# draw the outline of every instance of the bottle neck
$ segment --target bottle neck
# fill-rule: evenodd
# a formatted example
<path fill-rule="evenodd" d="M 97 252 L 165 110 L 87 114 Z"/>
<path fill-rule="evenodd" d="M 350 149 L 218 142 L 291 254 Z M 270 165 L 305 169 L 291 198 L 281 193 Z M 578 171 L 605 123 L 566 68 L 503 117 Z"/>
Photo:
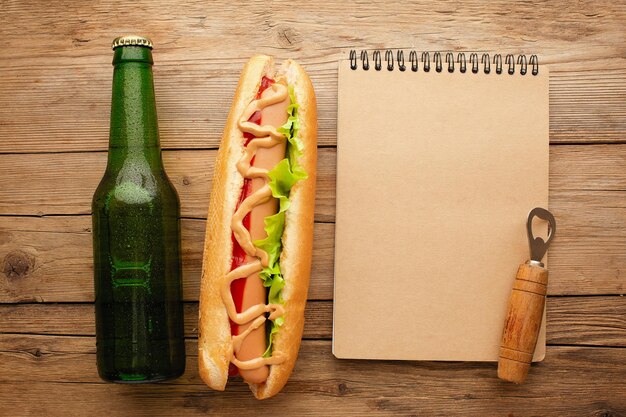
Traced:
<path fill-rule="evenodd" d="M 124 46 L 115 49 L 113 63 L 114 67 L 109 144 L 109 168 L 113 169 L 121 167 L 128 158 L 134 159 L 139 158 L 148 162 L 151 167 L 155 168 L 161 166 L 161 158 L 152 70 L 153 59 L 150 48 L 135 46 Z"/>

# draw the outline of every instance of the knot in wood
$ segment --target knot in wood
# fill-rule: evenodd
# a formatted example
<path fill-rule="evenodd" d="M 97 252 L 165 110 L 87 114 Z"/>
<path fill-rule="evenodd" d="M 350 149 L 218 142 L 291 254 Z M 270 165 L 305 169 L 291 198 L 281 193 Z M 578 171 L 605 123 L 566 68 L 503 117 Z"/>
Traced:
<path fill-rule="evenodd" d="M 338 385 L 338 391 L 339 395 L 343 395 L 347 393 L 348 389 L 347 385 L 345 383 L 341 383 L 339 384 Z"/>
<path fill-rule="evenodd" d="M 277 39 L 279 44 L 281 48 L 288 49 L 299 49 L 302 39 L 301 34 L 291 27 L 281 25 L 276 28 Z"/>
<path fill-rule="evenodd" d="M 617 414 L 615 414 L 609 410 L 601 410 L 596 413 L 596 417 L 617 417 Z"/>
<path fill-rule="evenodd" d="M 25 277 L 34 269 L 35 259 L 32 255 L 20 250 L 16 250 L 7 254 L 4 259 L 2 272 L 8 277 L 12 279 Z"/>

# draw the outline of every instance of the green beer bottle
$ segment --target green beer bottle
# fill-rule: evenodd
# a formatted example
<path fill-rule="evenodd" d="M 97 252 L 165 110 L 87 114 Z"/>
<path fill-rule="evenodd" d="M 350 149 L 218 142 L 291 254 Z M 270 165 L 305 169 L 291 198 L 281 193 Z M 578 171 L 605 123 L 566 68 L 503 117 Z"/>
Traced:
<path fill-rule="evenodd" d="M 148 38 L 128 36 L 113 40 L 114 66 L 108 161 L 106 171 L 93 197 L 92 206 L 97 354 L 98 371 L 103 380 L 128 383 L 151 382 L 178 377 L 184 372 L 185 358 L 183 323 L 180 245 L 180 206 L 177 193 L 164 171 L 159 140 L 152 70 L 152 44 Z"/>

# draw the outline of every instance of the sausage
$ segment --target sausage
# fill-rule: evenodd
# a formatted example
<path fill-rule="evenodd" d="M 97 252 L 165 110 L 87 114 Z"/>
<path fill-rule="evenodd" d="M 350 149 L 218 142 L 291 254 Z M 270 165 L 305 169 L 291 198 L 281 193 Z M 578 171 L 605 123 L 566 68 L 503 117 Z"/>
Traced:
<path fill-rule="evenodd" d="M 239 350 L 234 353 L 238 360 L 249 360 L 262 356 L 267 347 L 265 325 L 254 330 L 244 339 Z M 268 216 L 275 214 L 278 210 L 278 200 L 272 197 L 268 202 L 254 207 L 250 214 L 250 234 L 253 241 L 266 238 L 264 219 Z M 247 278 L 243 296 L 242 311 L 254 305 L 267 303 L 267 290 L 257 272 Z M 271 148 L 258 148 L 252 166 L 270 170 L 285 157 L 286 146 L 284 142 Z M 261 109 L 261 124 L 281 127 L 287 120 L 287 108 L 290 103 L 288 98 L 282 102 Z M 269 372 L 269 367 L 266 365 L 252 370 L 239 370 L 240 375 L 247 381 L 255 383 L 262 383 L 267 379 Z M 265 180 L 261 178 L 254 178 L 251 183 L 251 194 L 265 185 Z M 239 334 L 246 330 L 249 324 L 239 325 Z M 260 97 L 263 98 L 268 95 L 269 90 L 265 90 Z M 252 258 L 247 255 L 245 263 L 252 262 Z"/>

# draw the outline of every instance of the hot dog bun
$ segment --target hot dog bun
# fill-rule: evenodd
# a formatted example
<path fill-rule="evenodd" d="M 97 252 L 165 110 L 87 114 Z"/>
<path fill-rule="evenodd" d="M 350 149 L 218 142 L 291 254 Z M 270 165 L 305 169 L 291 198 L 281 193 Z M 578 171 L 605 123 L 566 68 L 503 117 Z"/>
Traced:
<path fill-rule="evenodd" d="M 303 154 L 299 161 L 308 175 L 306 179 L 296 183 L 290 191 L 290 206 L 286 213 L 280 264 L 285 284 L 281 294 L 284 300 L 284 323 L 274 337 L 273 355 L 282 355 L 285 359 L 282 363 L 270 366 L 270 372 L 267 381 L 261 384 L 248 384 L 257 399 L 269 398 L 279 392 L 286 383 L 294 367 L 301 340 L 311 264 L 317 155 L 317 116 L 315 95 L 309 77 L 299 65 L 291 60 L 286 60 L 279 69 L 275 69 L 272 57 L 258 55 L 251 58 L 243 69 L 226 124 L 215 166 L 206 232 L 200 297 L 199 320 L 199 374 L 206 384 L 215 390 L 224 390 L 228 377 L 231 347 L 231 333 L 228 315 L 220 294 L 220 288 L 226 275 L 230 271 L 233 246 L 231 238 L 231 222 L 243 185 L 243 178 L 236 169 L 236 163 L 242 157 L 244 140 L 242 132 L 236 123 L 246 107 L 256 96 L 263 76 L 274 77 L 284 75 L 289 85 L 293 86 L 298 108 L 298 116 L 300 127 L 298 137 L 303 145 Z"/>

